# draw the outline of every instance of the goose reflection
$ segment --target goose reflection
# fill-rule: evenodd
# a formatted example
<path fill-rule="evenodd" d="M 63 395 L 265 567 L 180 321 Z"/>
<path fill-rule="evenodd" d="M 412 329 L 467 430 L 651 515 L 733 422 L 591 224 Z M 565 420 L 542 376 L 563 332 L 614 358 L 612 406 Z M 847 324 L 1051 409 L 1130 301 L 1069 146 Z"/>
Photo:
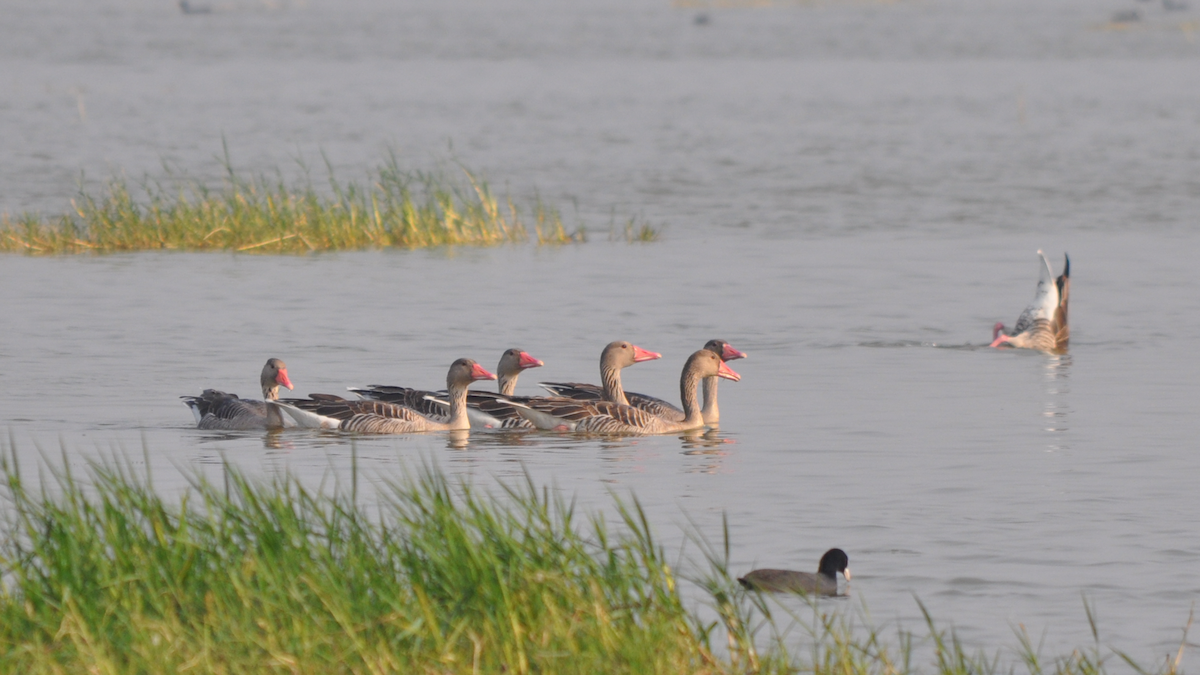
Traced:
<path fill-rule="evenodd" d="M 262 440 L 264 449 L 273 450 L 283 450 L 290 451 L 295 450 L 295 445 L 284 437 L 283 431 L 279 429 L 274 429 L 266 432 Z"/>
<path fill-rule="evenodd" d="M 1047 355 L 1043 378 L 1044 405 L 1042 415 L 1046 424 L 1044 430 L 1052 435 L 1051 441 L 1047 446 L 1047 451 L 1051 452 L 1070 449 L 1065 434 L 1068 430 L 1067 421 L 1068 414 L 1071 410 L 1068 398 L 1070 391 L 1070 372 L 1073 358 L 1068 354 Z"/>
<path fill-rule="evenodd" d="M 446 447 L 450 450 L 463 450 L 468 448 L 470 444 L 470 433 L 469 429 L 463 429 L 461 430 L 452 430 L 448 432 L 447 443 Z"/>
<path fill-rule="evenodd" d="M 683 455 L 692 459 L 685 465 L 685 472 L 690 473 L 698 473 L 715 474 L 721 471 L 724 458 L 729 454 L 728 447 L 736 442 L 732 439 L 722 436 L 718 428 L 711 428 L 702 431 L 698 430 L 679 436 Z"/>

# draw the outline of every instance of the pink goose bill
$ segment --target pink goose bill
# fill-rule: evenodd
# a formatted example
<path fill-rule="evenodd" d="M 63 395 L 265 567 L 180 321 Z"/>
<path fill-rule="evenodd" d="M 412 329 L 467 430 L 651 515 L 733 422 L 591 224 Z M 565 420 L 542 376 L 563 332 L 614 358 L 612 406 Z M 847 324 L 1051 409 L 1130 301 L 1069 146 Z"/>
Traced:
<path fill-rule="evenodd" d="M 544 366 L 544 362 L 531 356 L 527 352 L 521 351 L 519 358 L 518 367 L 522 370 L 531 368 Z"/>
<path fill-rule="evenodd" d="M 727 343 L 723 347 L 721 356 L 724 361 L 737 360 L 735 359 L 747 358 L 747 354 L 736 349 Z"/>
<path fill-rule="evenodd" d="M 663 356 L 659 353 L 648 351 L 635 345 L 633 346 L 634 352 L 634 362 L 640 362 L 659 359 Z"/>
<path fill-rule="evenodd" d="M 740 381 L 741 377 L 740 375 L 731 369 L 723 362 L 721 362 L 718 371 L 718 377 L 735 381 Z"/>
<path fill-rule="evenodd" d="M 472 369 L 472 380 L 496 380 L 497 376 L 489 372 L 477 363 L 475 363 Z"/>
<path fill-rule="evenodd" d="M 294 390 L 287 373 L 286 368 L 283 368 L 278 371 L 276 378 L 276 382 L 280 385 L 285 387 L 289 390 Z"/>

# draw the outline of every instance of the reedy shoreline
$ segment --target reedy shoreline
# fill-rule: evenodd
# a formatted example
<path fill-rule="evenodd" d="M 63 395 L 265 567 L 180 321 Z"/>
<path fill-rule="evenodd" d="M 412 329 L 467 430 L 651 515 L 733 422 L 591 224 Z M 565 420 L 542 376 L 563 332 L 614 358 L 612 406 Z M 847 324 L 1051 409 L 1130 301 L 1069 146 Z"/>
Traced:
<path fill-rule="evenodd" d="M 6 494 L 0 564 L 0 672 L 385 673 L 753 673 L 998 675 L 1022 667 L 1031 674 L 1100 675 L 1113 658 L 1141 673 L 1178 673 L 1183 653 L 1147 670 L 1116 650 L 1103 650 L 1093 622 L 1096 645 L 1046 660 L 1027 636 L 1019 635 L 1016 664 L 965 649 L 954 634 L 937 628 L 926 611 L 928 635 L 887 639 L 849 611 L 813 599 L 811 620 L 789 614 L 764 596 L 744 593 L 728 571 L 728 527 L 721 549 L 692 534 L 703 555 L 682 574 L 668 562 L 636 500 L 614 504 L 620 521 L 612 526 L 599 515 L 583 515 L 554 491 L 527 481 L 492 494 L 451 481 L 435 468 L 377 486 L 377 505 L 368 509 L 357 501 L 357 470 L 351 486 L 314 494 L 291 477 L 255 481 L 228 465 L 224 487 L 193 476 L 191 489 L 176 501 L 163 498 L 123 460 L 92 464 L 85 479 L 42 466 L 37 487 L 23 481 L 12 445 L 0 463 Z M 702 611 L 687 608 L 678 588 L 681 579 L 699 585 L 709 606 Z M 913 663 L 921 647 L 935 655 L 932 663 Z M 791 625 L 781 632 L 775 613 Z"/>

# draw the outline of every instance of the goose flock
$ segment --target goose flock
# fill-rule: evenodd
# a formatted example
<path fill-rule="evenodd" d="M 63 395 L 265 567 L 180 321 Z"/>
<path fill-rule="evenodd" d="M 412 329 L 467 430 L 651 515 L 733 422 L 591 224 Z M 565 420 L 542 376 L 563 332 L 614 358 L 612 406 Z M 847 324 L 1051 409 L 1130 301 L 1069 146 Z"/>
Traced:
<path fill-rule="evenodd" d="M 350 399 L 331 394 L 312 394 L 306 399 L 279 399 L 279 387 L 293 388 L 282 359 L 269 359 L 260 376 L 264 401 L 249 400 L 211 388 L 199 395 L 183 397 L 202 429 L 247 430 L 293 427 L 337 430 L 368 434 L 391 434 L 479 429 L 531 429 L 633 435 L 672 433 L 717 425 L 719 417 L 716 378 L 739 381 L 741 377 L 724 362 L 747 356 L 723 340 L 712 340 L 688 358 L 681 373 L 681 408 L 656 397 L 624 391 L 619 371 L 629 365 L 662 357 L 623 340 L 608 344 L 600 356 L 601 385 L 572 382 L 540 383 L 553 395 L 537 397 L 513 395 L 520 372 L 545 364 L 517 347 L 504 351 L 494 375 L 472 359 L 460 358 L 450 365 L 444 390 L 434 391 L 391 385 L 373 385 L 349 389 L 360 398 Z M 467 388 L 478 380 L 499 380 L 499 392 L 471 391 Z M 696 392 L 703 380 L 703 407 Z"/>
<path fill-rule="evenodd" d="M 471 359 L 461 358 L 450 364 L 445 389 L 436 391 L 393 385 L 370 385 L 349 390 L 360 398 L 356 400 L 330 394 L 313 394 L 305 399 L 278 399 L 279 387 L 294 389 L 282 359 L 269 358 L 260 375 L 263 401 L 248 400 L 216 389 L 206 389 L 198 396 L 183 396 L 201 429 L 248 430 L 291 427 L 333 429 L 360 433 L 389 434 L 447 430 L 517 429 L 633 435 L 660 434 L 694 430 L 719 425 L 718 379 L 741 380 L 726 363 L 748 356 L 723 340 L 713 339 L 686 360 L 680 378 L 680 407 L 660 398 L 623 390 L 620 371 L 639 362 L 661 359 L 662 355 L 620 340 L 604 347 L 600 360 L 600 385 L 575 382 L 539 382 L 551 395 L 534 397 L 514 395 L 517 379 L 522 371 L 545 364 L 517 347 L 504 351 L 494 375 Z M 1066 349 L 1069 339 L 1068 311 L 1070 260 L 1065 254 L 1062 274 L 1056 278 L 1044 253 L 1039 249 L 1040 275 L 1033 302 L 1022 312 L 1011 332 L 1002 322 L 994 324 L 992 347 L 1015 347 L 1056 353 Z M 467 389 L 478 380 L 499 380 L 497 393 Z M 695 395 L 702 382 L 702 403 Z"/>
<path fill-rule="evenodd" d="M 260 375 L 263 401 L 249 400 L 215 389 L 206 389 L 198 396 L 183 396 L 201 429 L 250 430 L 297 428 L 328 429 L 367 434 L 390 434 L 491 429 L 571 432 L 626 435 L 667 434 L 718 426 L 718 379 L 741 380 L 727 363 L 748 356 L 727 342 L 714 338 L 686 359 L 680 377 L 680 407 L 653 396 L 623 390 L 620 371 L 637 363 L 660 359 L 662 355 L 621 340 L 605 345 L 600 358 L 600 385 L 575 382 L 541 382 L 549 396 L 515 396 L 517 379 L 523 371 L 545 364 L 517 347 L 503 352 L 495 375 L 468 357 L 455 360 L 448 370 L 445 389 L 437 391 L 390 385 L 371 385 L 350 389 L 359 399 L 317 393 L 303 399 L 279 399 L 279 387 L 293 388 L 284 362 L 277 358 L 268 359 Z M 1068 310 L 1070 259 L 1065 254 L 1062 274 L 1056 278 L 1043 252 L 1039 250 L 1040 276 L 1033 302 L 1023 311 L 1012 330 L 996 322 L 990 346 L 1062 352 L 1069 341 Z M 758 591 L 837 595 L 839 571 L 849 581 L 848 555 L 835 547 L 821 558 L 817 573 L 772 569 L 754 570 L 738 580 L 745 588 Z M 479 380 L 498 380 L 498 391 L 469 390 L 470 385 Z M 702 399 L 697 399 L 697 389 L 703 387 Z"/>

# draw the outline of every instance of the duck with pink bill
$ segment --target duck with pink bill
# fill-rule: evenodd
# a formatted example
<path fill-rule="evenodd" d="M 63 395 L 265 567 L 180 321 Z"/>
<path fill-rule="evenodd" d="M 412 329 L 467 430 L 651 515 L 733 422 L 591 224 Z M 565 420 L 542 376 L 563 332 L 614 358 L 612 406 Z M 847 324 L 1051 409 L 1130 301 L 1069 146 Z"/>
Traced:
<path fill-rule="evenodd" d="M 460 358 L 451 365 L 447 374 L 447 387 L 449 402 L 449 417 L 445 421 L 433 418 L 406 406 L 374 400 L 348 400 L 338 396 L 323 394 L 311 394 L 309 399 L 288 399 L 272 402 L 295 421 L 299 427 L 333 429 L 368 434 L 395 434 L 432 431 L 470 430 L 466 401 L 468 385 L 477 380 L 496 380 L 496 376 L 471 359 Z"/>
<path fill-rule="evenodd" d="M 684 410 L 660 398 L 634 392 L 624 392 L 629 405 L 671 421 L 682 421 L 685 416 Z M 570 383 L 538 383 L 553 395 L 577 400 L 588 401 L 613 400 L 607 398 L 602 388 L 592 384 Z M 710 376 L 703 379 L 703 400 L 702 415 L 706 424 L 712 426 L 719 425 L 719 411 L 717 399 L 718 376 Z M 747 354 L 738 350 L 724 340 L 712 339 L 705 344 L 704 348 L 719 355 L 724 362 L 747 357 Z"/>
<path fill-rule="evenodd" d="M 696 389 L 704 377 L 713 376 L 738 381 L 741 377 L 726 365 L 718 355 L 705 348 L 692 354 L 685 363 L 680 380 L 681 397 L 685 416 L 682 421 L 669 421 L 633 406 L 607 401 L 582 401 L 559 397 L 530 398 L 511 402 L 520 414 L 541 430 L 586 432 L 591 433 L 633 435 L 664 434 L 706 427 L 696 393 Z"/>
<path fill-rule="evenodd" d="M 234 394 L 212 389 L 205 389 L 200 396 L 181 396 L 185 403 L 193 412 L 198 428 L 212 430 L 250 430 L 275 429 L 294 425 L 291 420 L 281 417 L 278 410 L 268 405 L 265 401 L 277 400 L 280 385 L 290 390 L 294 388 L 288 376 L 286 364 L 280 359 L 272 358 L 267 361 L 260 374 L 263 401 L 243 399 Z"/>

